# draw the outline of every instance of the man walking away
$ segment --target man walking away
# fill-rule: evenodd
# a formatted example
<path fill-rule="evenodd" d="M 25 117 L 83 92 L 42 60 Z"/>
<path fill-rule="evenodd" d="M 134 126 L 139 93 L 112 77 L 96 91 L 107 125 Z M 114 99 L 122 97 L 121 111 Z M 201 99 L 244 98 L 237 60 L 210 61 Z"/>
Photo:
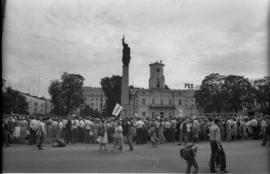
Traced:
<path fill-rule="evenodd" d="M 226 158 L 225 153 L 221 144 L 220 139 L 220 130 L 218 126 L 216 125 L 219 123 L 219 119 L 215 119 L 214 123 L 211 117 L 209 120 L 211 123 L 212 121 L 210 128 L 210 140 L 211 150 L 210 167 L 210 172 L 213 173 L 218 172 L 215 170 L 215 166 L 216 158 L 219 154 L 220 156 L 221 167 L 220 169 L 221 173 L 225 173 L 229 172 L 226 169 Z"/>

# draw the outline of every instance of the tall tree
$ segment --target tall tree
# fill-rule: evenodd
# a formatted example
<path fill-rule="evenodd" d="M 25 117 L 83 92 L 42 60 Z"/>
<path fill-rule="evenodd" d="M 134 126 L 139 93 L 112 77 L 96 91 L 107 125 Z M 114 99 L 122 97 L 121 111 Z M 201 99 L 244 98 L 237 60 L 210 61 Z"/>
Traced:
<path fill-rule="evenodd" d="M 53 106 L 52 113 L 59 115 L 64 115 L 65 113 L 65 109 L 66 107 L 64 103 L 62 91 L 61 86 L 61 82 L 60 82 L 57 80 L 53 81 L 52 81 L 49 87 L 48 91 L 51 97 L 51 102 L 52 100 Z"/>
<path fill-rule="evenodd" d="M 62 90 L 63 96 L 63 100 L 67 109 L 67 113 L 70 114 L 74 111 L 73 110 L 79 107 L 83 104 L 84 100 L 82 94 L 82 88 L 84 80 L 84 79 L 81 75 L 77 74 L 73 74 L 63 73 L 62 78 L 61 76 L 62 82 L 61 88 Z"/>
<path fill-rule="evenodd" d="M 256 90 L 255 94 L 256 94 L 255 96 L 256 100 L 260 107 L 260 111 L 266 114 L 270 114 L 270 83 L 267 83 L 267 84 L 259 86 L 258 87 Z"/>
<path fill-rule="evenodd" d="M 221 112 L 223 107 L 225 107 L 224 102 L 225 95 L 223 91 L 222 92 L 222 87 L 224 83 L 224 76 L 217 73 L 213 73 L 205 77 L 202 83 L 200 90 L 196 91 L 195 94 L 196 101 L 201 109 L 205 112 Z"/>
<path fill-rule="evenodd" d="M 102 112 L 105 114 L 107 115 L 105 116 L 109 116 L 111 115 L 113 110 L 116 103 L 121 103 L 121 87 L 122 77 L 118 75 L 113 75 L 111 78 L 107 77 L 102 78 L 100 84 L 101 84 L 103 92 L 105 93 L 106 99 L 105 111 Z"/>
<path fill-rule="evenodd" d="M 84 79 L 81 75 L 77 74 L 73 74 L 63 73 L 61 77 L 61 81 L 55 81 L 51 82 L 49 89 L 49 95 L 50 93 L 52 100 L 53 105 L 54 103 L 54 113 L 62 115 L 71 114 L 74 110 L 82 105 L 84 101 L 82 94 L 82 88 L 84 80 Z"/>
<path fill-rule="evenodd" d="M 252 102 L 251 97 L 252 93 L 252 89 L 251 84 L 248 79 L 244 78 L 243 76 L 229 75 L 230 76 L 226 76 L 224 81 L 223 88 L 225 94 L 226 100 L 226 105 L 228 105 L 229 106 L 231 111 L 238 112 L 238 110 L 242 108 L 243 102 L 248 103 Z"/>

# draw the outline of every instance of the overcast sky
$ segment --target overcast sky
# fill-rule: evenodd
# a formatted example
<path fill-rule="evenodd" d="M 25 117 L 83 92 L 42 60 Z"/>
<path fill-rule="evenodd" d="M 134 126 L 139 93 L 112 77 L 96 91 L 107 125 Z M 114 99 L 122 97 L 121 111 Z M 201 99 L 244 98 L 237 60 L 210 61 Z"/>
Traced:
<path fill-rule="evenodd" d="M 164 70 L 166 84 L 172 89 L 184 89 L 184 83 L 200 84 L 204 77 L 210 73 L 231 74 L 242 75 L 251 79 L 267 76 L 267 24 L 269 4 L 269 0 L 140 0 L 109 0 L 103 1 L 95 0 L 7 0 L 6 7 L 3 46 L 3 77 L 11 87 L 33 94 L 38 95 L 39 74 L 40 82 L 39 96 L 49 97 L 48 88 L 50 81 L 58 79 L 63 72 L 80 73 L 85 79 L 84 86 L 100 87 L 100 79 L 107 76 L 122 75 L 122 49 L 121 40 L 123 33 L 131 49 L 130 76 L 130 84 L 135 86 L 148 88 L 149 72 L 149 64 L 161 59 L 165 65 Z"/>

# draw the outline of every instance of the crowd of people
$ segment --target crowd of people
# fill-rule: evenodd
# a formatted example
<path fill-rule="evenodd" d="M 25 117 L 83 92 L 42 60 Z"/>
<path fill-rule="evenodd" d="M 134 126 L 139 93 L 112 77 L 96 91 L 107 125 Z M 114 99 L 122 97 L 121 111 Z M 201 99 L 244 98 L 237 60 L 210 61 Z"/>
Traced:
<path fill-rule="evenodd" d="M 108 143 L 113 145 L 111 151 L 122 151 L 125 143 L 129 145 L 129 150 L 133 152 L 133 143 L 140 144 L 144 144 L 151 141 L 153 148 L 157 148 L 159 144 L 163 144 L 169 142 L 177 142 L 177 145 L 184 145 L 180 151 L 181 157 L 185 159 L 187 164 L 186 173 L 190 173 L 193 165 L 195 174 L 200 169 L 196 159 L 196 154 L 198 143 L 202 141 L 210 141 L 211 155 L 209 165 L 211 174 L 216 172 L 216 166 L 220 164 L 220 172 L 227 173 L 226 164 L 226 156 L 223 148 L 221 142 L 225 141 L 229 142 L 238 140 L 241 141 L 251 139 L 262 139 L 262 145 L 265 146 L 270 138 L 270 115 L 246 117 L 248 116 L 226 115 L 221 116 L 219 115 L 206 116 L 164 119 L 159 117 L 155 119 L 145 118 L 117 118 L 119 117 L 99 118 L 83 117 L 74 115 L 65 117 L 55 117 L 13 116 L 2 116 L 3 145 L 7 147 L 12 143 L 36 145 L 38 149 L 42 150 L 42 143 L 52 144 L 53 147 L 64 147 L 68 144 L 75 143 L 99 144 L 99 151 L 108 151 L 107 147 Z"/>
<path fill-rule="evenodd" d="M 116 128 L 120 126 L 124 129 L 120 132 L 124 138 L 119 142 L 121 146 L 124 142 L 140 144 L 144 144 L 150 141 L 153 143 L 153 147 L 157 147 L 157 145 L 169 142 L 178 142 L 178 146 L 191 141 L 195 138 L 199 141 L 207 141 L 210 139 L 209 134 L 209 128 L 211 123 L 209 117 L 203 116 L 188 118 L 172 118 L 170 119 L 157 117 L 156 119 L 144 118 L 128 118 L 118 119 L 115 117 L 106 118 L 102 119 L 98 118 L 84 117 L 72 115 L 73 116 L 61 117 L 45 117 L 23 116 L 5 116 L 2 125 L 4 136 L 4 143 L 7 147 L 10 143 L 31 144 L 29 145 L 37 144 L 37 133 L 42 132 L 45 143 L 51 143 L 57 139 L 63 138 L 66 144 L 75 143 L 89 143 L 96 144 L 101 131 L 101 126 L 104 136 L 106 133 L 106 138 L 104 142 L 109 143 L 115 143 L 115 137 L 120 136 Z M 255 116 L 251 117 L 233 116 L 218 116 L 213 116 L 219 119 L 220 121 L 218 125 L 220 129 L 221 141 L 228 141 L 252 139 L 259 139 L 263 137 L 264 141 L 268 140 L 266 133 L 267 126 L 269 126 L 269 116 Z M 40 126 L 40 122 L 45 125 Z"/>

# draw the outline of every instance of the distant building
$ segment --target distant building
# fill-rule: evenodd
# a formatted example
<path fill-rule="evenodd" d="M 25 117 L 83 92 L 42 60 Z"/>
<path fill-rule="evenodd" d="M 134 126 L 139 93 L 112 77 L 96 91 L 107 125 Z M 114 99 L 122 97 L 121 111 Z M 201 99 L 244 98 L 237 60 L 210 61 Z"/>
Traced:
<path fill-rule="evenodd" d="M 40 114 L 42 115 L 49 114 L 51 110 L 51 102 L 50 100 L 43 97 L 39 97 L 30 95 L 30 94 L 20 92 L 26 99 L 27 104 L 28 102 L 28 111 L 29 115 L 33 115 Z"/>
<path fill-rule="evenodd" d="M 164 65 L 162 62 L 156 62 L 149 65 L 150 67 L 149 89 L 137 88 L 130 88 L 129 113 L 130 117 L 138 116 L 143 117 L 149 117 L 153 118 L 158 116 L 163 117 L 188 116 L 198 115 L 199 114 L 194 96 L 195 91 L 193 88 L 193 84 L 189 86 L 188 84 L 189 88 L 183 90 L 173 89 L 166 89 L 165 81 L 165 77 L 163 73 L 163 69 Z M 83 89 L 83 95 L 85 99 L 86 105 L 88 105 L 92 108 L 96 110 L 101 111 L 105 105 L 106 98 L 101 88 L 85 87 Z"/>
<path fill-rule="evenodd" d="M 106 101 L 106 97 L 102 89 L 101 88 L 91 87 L 83 87 L 83 96 L 85 100 L 85 105 L 89 105 L 92 109 L 99 111 L 102 111 L 103 107 L 104 108 Z"/>
<path fill-rule="evenodd" d="M 257 88 L 260 86 L 263 86 L 270 83 L 270 76 L 265 76 L 264 78 L 254 79 L 256 80 L 251 80 L 252 85 Z"/>
<path fill-rule="evenodd" d="M 151 117 L 149 118 L 161 117 L 168 118 L 172 117 L 185 116 L 191 116 L 199 114 L 194 96 L 195 91 L 193 88 L 193 84 L 188 84 L 189 88 L 184 90 L 176 89 L 165 89 L 165 78 L 163 72 L 164 64 L 160 61 L 161 62 L 156 62 L 149 65 L 150 67 L 149 89 L 138 88 L 130 89 L 131 96 L 130 101 L 130 116 Z"/>

